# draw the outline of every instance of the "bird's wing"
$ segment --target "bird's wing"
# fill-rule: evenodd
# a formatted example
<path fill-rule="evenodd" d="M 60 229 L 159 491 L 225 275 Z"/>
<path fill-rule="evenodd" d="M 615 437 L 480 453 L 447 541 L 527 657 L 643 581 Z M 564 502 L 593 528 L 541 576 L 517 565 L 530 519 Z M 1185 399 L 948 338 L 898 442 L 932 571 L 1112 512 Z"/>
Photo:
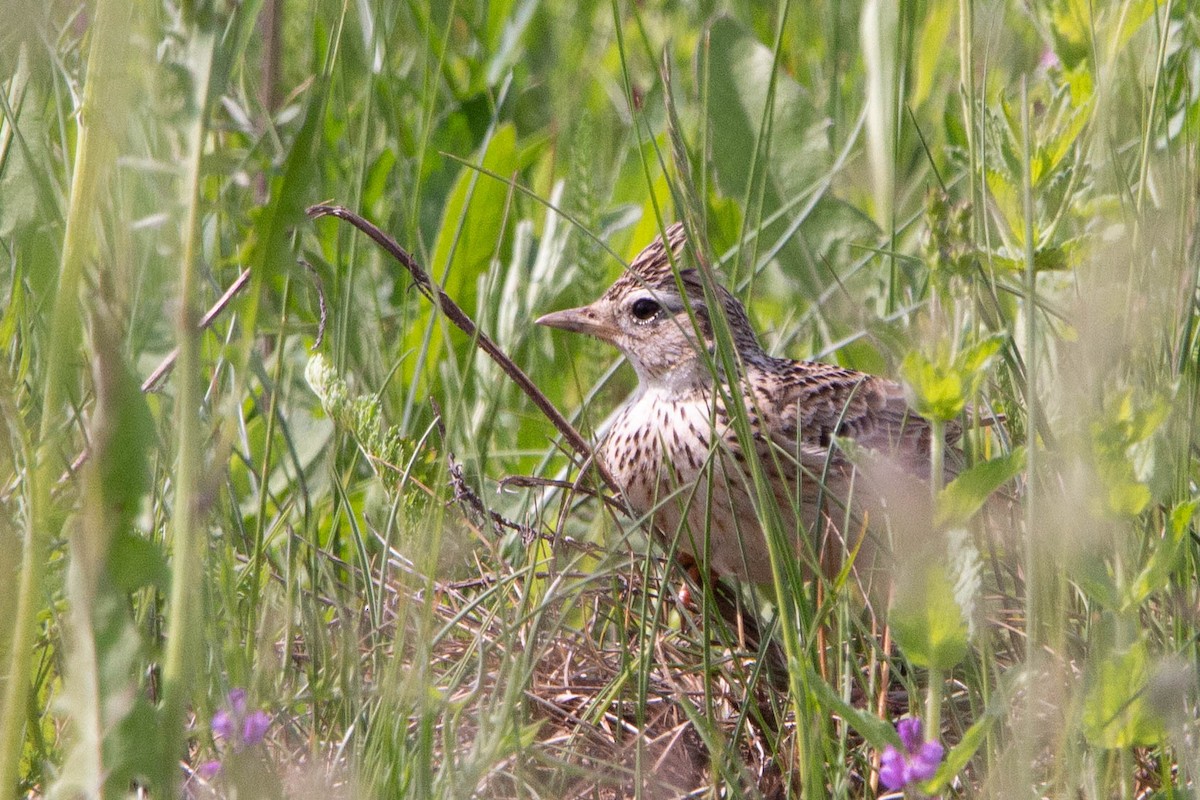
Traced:
<path fill-rule="evenodd" d="M 835 437 L 846 438 L 865 448 L 890 455 L 907 468 L 917 472 L 927 472 L 931 429 L 929 422 L 911 410 L 900 385 L 892 381 L 828 364 L 778 359 L 767 369 L 750 378 L 755 385 L 764 430 L 769 430 L 775 443 L 791 453 L 799 450 L 803 461 L 809 462 L 814 457 L 826 458 Z M 959 438 L 961 428 L 955 423 L 947 424 L 946 439 L 950 444 Z"/>

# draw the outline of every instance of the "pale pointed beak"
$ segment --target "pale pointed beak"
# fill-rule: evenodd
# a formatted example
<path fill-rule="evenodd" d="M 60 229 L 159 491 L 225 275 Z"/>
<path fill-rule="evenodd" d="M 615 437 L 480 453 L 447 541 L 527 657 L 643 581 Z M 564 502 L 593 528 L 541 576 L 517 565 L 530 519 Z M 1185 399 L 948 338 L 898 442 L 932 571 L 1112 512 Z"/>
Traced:
<path fill-rule="evenodd" d="M 615 331 L 591 305 L 582 307 L 562 310 L 545 315 L 536 320 L 536 324 L 568 331 L 592 335 L 604 340 L 612 341 Z"/>

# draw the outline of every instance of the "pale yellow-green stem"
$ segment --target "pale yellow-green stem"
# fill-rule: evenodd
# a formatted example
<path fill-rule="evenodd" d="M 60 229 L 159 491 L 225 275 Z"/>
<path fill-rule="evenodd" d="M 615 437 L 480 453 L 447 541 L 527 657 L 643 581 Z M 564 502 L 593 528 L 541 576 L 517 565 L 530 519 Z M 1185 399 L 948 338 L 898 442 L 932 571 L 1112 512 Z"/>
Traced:
<path fill-rule="evenodd" d="M 940 738 L 940 714 L 942 698 L 942 687 L 944 676 L 941 669 L 937 667 L 930 667 L 928 677 L 925 720 L 925 739 L 933 742 Z M 930 469 L 930 483 L 935 509 L 943 483 L 945 436 L 946 421 L 936 418 L 931 420 Z"/>
<path fill-rule="evenodd" d="M 1025 536 L 1026 624 L 1029 652 L 1033 652 L 1043 643 L 1042 630 L 1042 582 L 1038 563 L 1041 557 L 1035 535 L 1036 468 L 1037 462 L 1036 430 L 1037 408 L 1037 349 L 1035 345 L 1036 282 L 1032 174 L 1032 132 L 1030 122 L 1027 84 L 1023 78 L 1021 87 L 1022 163 L 1022 178 L 1024 258 L 1025 273 L 1024 324 L 1026 379 L 1026 399 L 1028 439 L 1026 462 L 1027 476 L 1025 502 L 1026 517 Z"/>
<path fill-rule="evenodd" d="M 973 0 L 959 0 L 959 89 L 963 118 L 963 126 L 966 133 L 970 200 L 978 208 L 983 208 L 981 193 L 982 177 L 979 173 L 979 157 L 977 145 L 981 137 L 975 127 L 976 111 L 976 101 L 973 64 L 974 55 L 973 42 Z M 972 214 L 972 236 L 980 235 L 980 214 Z"/>
<path fill-rule="evenodd" d="M 178 441 L 173 519 L 171 525 L 172 574 L 163 669 L 164 694 L 163 721 L 167 758 L 181 757 L 184 749 L 184 717 L 198 654 L 201 625 L 200 596 L 204 543 L 196 518 L 197 484 L 203 458 L 200 446 L 199 311 L 196 294 L 200 170 L 206 131 L 208 89 L 215 40 L 211 29 L 198 24 L 191 35 L 189 64 L 194 75 L 193 118 L 188 129 L 184 179 L 181 187 L 184 215 L 181 226 L 182 259 L 179 286 L 179 317 L 176 324 L 178 347 L 175 412 Z M 163 788 L 165 796 L 175 797 L 180 789 L 174 779 Z"/>
<path fill-rule="evenodd" d="M 51 316 L 39 438 L 29 470 L 32 480 L 29 509 L 23 541 L 16 614 L 0 716 L 0 792 L 6 795 L 17 788 L 17 773 L 23 748 L 33 643 L 49 544 L 58 532 L 52 530 L 52 488 L 63 468 L 61 440 L 64 420 L 61 414 L 69 394 L 70 368 L 78 351 L 80 326 L 79 293 L 85 264 L 92 253 L 97 212 L 118 152 L 117 126 L 124 125 L 124 117 L 106 102 L 123 91 L 123 66 L 130 27 L 131 4 L 117 0 L 97 0 L 92 20 L 91 41 L 78 120 L 79 127 L 57 288 Z"/>

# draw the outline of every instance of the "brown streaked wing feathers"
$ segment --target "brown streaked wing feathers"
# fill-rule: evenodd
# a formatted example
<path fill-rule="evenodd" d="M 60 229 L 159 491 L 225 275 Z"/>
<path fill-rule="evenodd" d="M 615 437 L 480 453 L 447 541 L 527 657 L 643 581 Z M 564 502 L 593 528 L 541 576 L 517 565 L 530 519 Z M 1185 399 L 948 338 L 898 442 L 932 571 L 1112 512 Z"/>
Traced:
<path fill-rule="evenodd" d="M 845 437 L 868 449 L 891 454 L 908 466 L 927 469 L 931 428 L 929 423 L 910 409 L 900 385 L 892 381 L 836 366 L 815 362 L 794 362 L 777 359 L 775 369 L 760 372 L 755 381 L 763 405 L 764 425 L 778 445 L 793 451 L 797 444 L 824 449 L 829 447 L 834 437 Z M 955 422 L 946 427 L 946 441 L 953 444 L 962 432 Z"/>

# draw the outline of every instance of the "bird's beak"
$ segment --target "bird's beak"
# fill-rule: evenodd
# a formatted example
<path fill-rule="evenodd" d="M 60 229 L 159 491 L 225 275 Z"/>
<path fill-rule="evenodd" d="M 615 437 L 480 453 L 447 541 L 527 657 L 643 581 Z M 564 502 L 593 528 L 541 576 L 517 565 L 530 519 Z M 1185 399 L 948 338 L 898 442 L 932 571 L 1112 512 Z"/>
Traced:
<path fill-rule="evenodd" d="M 616 332 L 611 325 L 606 322 L 602 316 L 594 307 L 589 305 L 577 308 L 562 310 L 545 315 L 536 320 L 536 324 L 578 333 L 588 334 L 607 341 L 612 341 Z"/>

